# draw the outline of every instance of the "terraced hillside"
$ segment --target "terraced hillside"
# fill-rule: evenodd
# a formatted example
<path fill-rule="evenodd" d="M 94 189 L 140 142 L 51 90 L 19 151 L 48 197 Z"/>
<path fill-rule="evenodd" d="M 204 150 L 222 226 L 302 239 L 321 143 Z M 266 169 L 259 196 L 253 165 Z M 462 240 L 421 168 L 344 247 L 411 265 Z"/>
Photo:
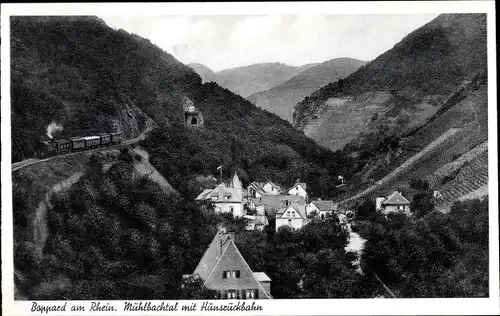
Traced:
<path fill-rule="evenodd" d="M 488 194 L 488 189 L 487 191 L 489 177 L 488 176 L 488 150 L 486 149 L 470 162 L 465 164 L 458 172 L 455 178 L 451 181 L 445 184 L 440 192 L 442 196 L 436 206 L 439 210 L 448 211 L 453 203 L 458 200 L 469 195 L 472 197 L 480 197 Z"/>
<path fill-rule="evenodd" d="M 408 174 L 417 166 L 422 165 L 424 161 L 432 159 L 436 153 L 438 153 L 449 144 L 454 144 L 453 139 L 460 137 L 462 130 L 454 128 L 447 131 L 428 145 L 424 149 L 413 156 L 376 183 L 363 191 L 343 201 L 342 204 L 347 205 L 359 199 L 382 190 L 384 190 L 394 185 L 395 182 L 403 177 L 406 179 Z"/>

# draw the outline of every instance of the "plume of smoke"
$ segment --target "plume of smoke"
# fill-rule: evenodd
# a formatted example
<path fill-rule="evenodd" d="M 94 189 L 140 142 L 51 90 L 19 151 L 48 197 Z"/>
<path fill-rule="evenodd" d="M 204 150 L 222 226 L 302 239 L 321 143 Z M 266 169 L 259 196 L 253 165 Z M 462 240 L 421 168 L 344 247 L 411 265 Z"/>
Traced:
<path fill-rule="evenodd" d="M 53 134 L 54 132 L 58 132 L 63 130 L 63 127 L 55 122 L 51 122 L 47 127 L 47 130 L 46 135 L 51 139 L 53 138 Z"/>

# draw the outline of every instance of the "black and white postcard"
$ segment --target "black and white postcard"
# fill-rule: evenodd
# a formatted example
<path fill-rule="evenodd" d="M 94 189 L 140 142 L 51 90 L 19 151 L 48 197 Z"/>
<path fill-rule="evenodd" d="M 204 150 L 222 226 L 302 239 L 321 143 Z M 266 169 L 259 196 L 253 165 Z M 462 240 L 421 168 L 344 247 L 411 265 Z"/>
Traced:
<path fill-rule="evenodd" d="M 2 57 L 2 298 L 4 315 L 189 315 L 460 314 L 495 314 L 499 313 L 498 202 L 495 17 L 493 1 L 424 2 L 170 3 L 126 4 L 8 4 L 1 7 Z"/>

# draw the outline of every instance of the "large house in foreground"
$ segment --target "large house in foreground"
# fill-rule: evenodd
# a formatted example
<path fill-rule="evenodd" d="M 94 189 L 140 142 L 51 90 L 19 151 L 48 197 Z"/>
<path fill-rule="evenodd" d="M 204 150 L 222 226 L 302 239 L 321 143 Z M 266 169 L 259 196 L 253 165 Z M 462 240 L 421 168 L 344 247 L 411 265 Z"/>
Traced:
<path fill-rule="evenodd" d="M 395 212 L 403 212 L 409 214 L 410 212 L 410 201 L 405 198 L 400 192 L 396 191 L 386 197 L 376 197 L 376 211 L 382 212 L 385 215 Z"/>
<path fill-rule="evenodd" d="M 253 272 L 248 264 L 245 260 L 236 246 L 233 233 L 227 233 L 224 228 L 220 228 L 196 268 L 193 274 L 199 276 L 204 282 L 206 288 L 218 291 L 220 299 L 272 299 L 270 292 L 271 280 L 264 272 Z"/>

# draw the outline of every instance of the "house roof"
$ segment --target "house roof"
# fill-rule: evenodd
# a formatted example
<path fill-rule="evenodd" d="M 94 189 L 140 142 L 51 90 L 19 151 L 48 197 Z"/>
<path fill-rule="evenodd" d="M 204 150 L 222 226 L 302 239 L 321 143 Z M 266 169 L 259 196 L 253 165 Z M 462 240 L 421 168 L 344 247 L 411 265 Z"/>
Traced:
<path fill-rule="evenodd" d="M 304 190 L 307 190 L 307 185 L 306 183 L 298 182 L 296 183 L 291 187 L 288 190 L 288 191 L 300 185 Z"/>
<path fill-rule="evenodd" d="M 214 189 L 204 189 L 196 198 L 196 200 L 205 200 L 207 195 L 209 194 L 207 193 L 209 193 Z"/>
<path fill-rule="evenodd" d="M 263 272 L 253 272 L 254 277 L 260 282 L 270 282 L 271 280 L 267 274 Z"/>
<path fill-rule="evenodd" d="M 321 211 L 333 211 L 337 209 L 337 204 L 336 204 L 331 200 L 315 200 L 310 203 L 313 204 Z"/>
<path fill-rule="evenodd" d="M 278 185 L 271 181 L 267 181 L 266 184 L 268 183 L 272 186 L 273 186 L 279 190 L 281 190 L 281 186 Z"/>
<path fill-rule="evenodd" d="M 307 217 L 306 213 L 305 206 L 306 205 L 302 204 L 291 202 L 291 204 L 285 207 L 280 208 L 280 210 L 276 212 L 276 215 L 277 217 L 282 215 L 283 214 L 291 207 L 304 219 L 308 218 Z"/>
<path fill-rule="evenodd" d="M 305 206 L 306 202 L 302 196 L 294 195 L 265 195 L 256 200 L 255 198 L 256 203 L 261 203 L 265 205 L 265 208 L 269 215 L 273 215 L 273 213 L 281 209 L 281 205 L 282 201 L 286 199 L 293 203 L 300 204 Z"/>
<path fill-rule="evenodd" d="M 258 193 L 262 195 L 264 195 L 267 193 L 263 190 L 263 186 L 264 184 L 260 182 L 252 182 L 247 188 L 247 190 L 253 189 Z"/>
<path fill-rule="evenodd" d="M 198 274 L 203 280 L 206 280 L 212 271 L 214 269 L 215 265 L 229 245 L 233 238 L 232 234 L 226 234 L 219 230 L 207 249 L 202 258 L 195 269 L 194 274 Z"/>
<path fill-rule="evenodd" d="M 251 273 L 252 277 L 247 279 L 238 279 L 238 287 L 258 286 L 265 294 L 267 298 L 271 298 L 269 293 L 266 292 L 242 255 L 238 249 L 231 234 L 227 234 L 219 230 L 195 270 L 193 274 L 198 274 L 204 281 L 205 285 L 210 284 L 210 288 L 214 288 L 217 290 L 218 287 L 225 286 L 216 281 L 218 273 L 213 273 L 222 269 L 236 261 L 235 265 L 242 264 L 237 267 L 245 269 Z M 258 274 L 259 278 L 264 276 Z"/>
<path fill-rule="evenodd" d="M 242 202 L 242 197 L 243 199 L 242 193 L 243 193 L 241 189 L 228 187 L 224 183 L 220 183 L 216 188 L 212 189 L 207 189 L 202 192 L 195 200 L 211 200 L 212 196 L 217 196 L 217 202 Z M 227 201 L 224 197 L 230 197 Z"/>
<path fill-rule="evenodd" d="M 386 205 L 409 205 L 410 203 L 407 199 L 402 196 L 398 191 L 395 191 L 385 199 L 382 203 Z"/>

